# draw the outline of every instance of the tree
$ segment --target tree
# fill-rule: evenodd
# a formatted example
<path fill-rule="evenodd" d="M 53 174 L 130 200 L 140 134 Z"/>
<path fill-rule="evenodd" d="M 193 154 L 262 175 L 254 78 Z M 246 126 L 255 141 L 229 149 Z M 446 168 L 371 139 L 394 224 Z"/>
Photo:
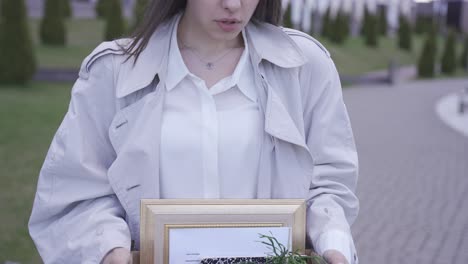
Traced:
<path fill-rule="evenodd" d="M 0 83 L 10 83 L 23 84 L 32 79 L 36 69 L 36 62 L 32 42 L 30 38 L 25 5 L 23 0 L 1 0 L 0 5 Z"/>
<path fill-rule="evenodd" d="M 327 38 L 330 37 L 331 33 L 331 27 L 332 23 L 331 18 L 331 10 L 330 6 L 329 6 L 326 11 L 322 21 L 322 29 L 321 34 L 322 36 Z"/>
<path fill-rule="evenodd" d="M 100 18 L 106 18 L 106 13 L 109 9 L 109 4 L 111 0 L 98 0 L 96 3 L 95 8 L 95 12 L 97 17 Z"/>
<path fill-rule="evenodd" d="M 367 30 L 369 22 L 370 13 L 368 9 L 366 3 L 364 7 L 364 12 L 363 19 L 361 24 L 361 28 L 360 32 L 362 36 L 364 36 L 368 33 L 365 33 L 369 30 Z"/>
<path fill-rule="evenodd" d="M 287 28 L 293 28 L 291 9 L 291 4 L 288 4 L 288 5 L 285 11 L 284 9 L 283 20 L 283 26 Z"/>
<path fill-rule="evenodd" d="M 106 21 L 105 40 L 111 40 L 122 37 L 125 31 L 125 23 L 123 18 L 121 5 L 120 0 L 109 0 L 109 4 L 106 17 Z"/>
<path fill-rule="evenodd" d="M 451 75 L 455 73 L 457 63 L 456 62 L 456 39 L 455 35 L 454 30 L 450 29 L 448 33 L 448 36 L 446 40 L 442 58 L 441 63 L 441 71 L 446 74 L 450 74 Z"/>
<path fill-rule="evenodd" d="M 414 28 L 415 33 L 417 34 L 421 34 L 429 32 L 433 26 L 433 25 L 435 22 L 432 16 L 417 15 Z"/>
<path fill-rule="evenodd" d="M 340 44 L 344 43 L 349 33 L 349 17 L 344 11 L 341 7 L 332 23 L 332 25 L 329 32 L 329 36 L 332 41 L 336 43 Z"/>
<path fill-rule="evenodd" d="M 385 36 L 387 33 L 387 26 L 388 28 L 387 19 L 387 12 L 385 6 L 379 6 L 378 13 L 379 11 L 379 28 L 378 30 L 380 34 L 381 35 Z"/>
<path fill-rule="evenodd" d="M 424 78 L 430 78 L 434 76 L 435 72 L 435 66 L 437 50 L 437 45 L 436 32 L 435 27 L 431 27 L 427 35 L 422 52 L 419 58 L 418 67 L 418 76 Z"/>
<path fill-rule="evenodd" d="M 64 16 L 66 17 L 64 18 L 68 18 L 72 17 L 72 10 L 71 5 L 69 0 L 63 0 L 62 7 Z"/>
<path fill-rule="evenodd" d="M 144 16 L 145 11 L 149 3 L 149 0 L 136 0 L 134 8 L 134 23 L 133 28 L 135 29 L 141 22 Z"/>
<path fill-rule="evenodd" d="M 412 36 L 411 27 L 407 17 L 403 14 L 400 14 L 399 17 L 398 39 L 398 47 L 404 50 L 411 51 L 412 49 Z"/>
<path fill-rule="evenodd" d="M 378 31 L 377 18 L 376 16 L 372 14 L 368 14 L 367 23 L 365 30 L 365 44 L 370 47 L 377 47 L 378 45 Z"/>
<path fill-rule="evenodd" d="M 66 43 L 66 32 L 65 23 L 62 5 L 64 0 L 46 0 L 44 11 L 45 9 L 44 16 L 41 21 L 40 30 L 40 38 L 42 43 L 48 45 L 53 45 L 64 46 Z"/>
<path fill-rule="evenodd" d="M 465 35 L 464 40 L 463 46 L 463 50 L 461 55 L 460 64 L 463 69 L 468 70 L 468 35 Z"/>

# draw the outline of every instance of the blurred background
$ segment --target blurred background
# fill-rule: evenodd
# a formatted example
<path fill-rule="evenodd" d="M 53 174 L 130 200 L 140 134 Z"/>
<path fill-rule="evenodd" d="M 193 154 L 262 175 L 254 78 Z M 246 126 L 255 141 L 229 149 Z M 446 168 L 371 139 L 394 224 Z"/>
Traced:
<path fill-rule="evenodd" d="M 360 160 L 360 176 L 356 192 L 361 201 L 360 214 L 352 229 L 361 263 L 468 263 L 468 66 L 468 1 L 456 0 L 419 1 L 413 0 L 284 0 L 283 4 L 284 16 L 283 25 L 303 31 L 318 39 L 329 51 L 340 73 L 344 97 L 352 123 Z M 51 140 L 68 107 L 71 89 L 82 60 L 101 42 L 127 35 L 137 25 L 149 0 L 0 0 L 0 263 L 42 263 L 28 234 L 27 225 L 36 188 L 38 174 Z"/>

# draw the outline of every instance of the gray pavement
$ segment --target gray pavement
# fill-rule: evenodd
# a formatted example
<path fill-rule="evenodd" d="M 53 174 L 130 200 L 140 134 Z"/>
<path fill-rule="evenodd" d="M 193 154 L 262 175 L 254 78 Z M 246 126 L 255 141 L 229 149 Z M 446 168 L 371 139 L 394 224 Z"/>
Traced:
<path fill-rule="evenodd" d="M 454 79 L 450 80 L 418 81 L 395 86 L 379 85 L 351 87 L 344 90 L 344 97 L 350 114 L 360 159 L 360 176 L 357 193 L 361 201 L 361 210 L 358 219 L 352 228 L 361 263 L 423 263 L 431 264 L 468 263 L 468 138 L 448 126 L 439 119 L 435 111 L 436 102 L 445 95 L 455 92 L 468 85 L 468 79 Z"/>

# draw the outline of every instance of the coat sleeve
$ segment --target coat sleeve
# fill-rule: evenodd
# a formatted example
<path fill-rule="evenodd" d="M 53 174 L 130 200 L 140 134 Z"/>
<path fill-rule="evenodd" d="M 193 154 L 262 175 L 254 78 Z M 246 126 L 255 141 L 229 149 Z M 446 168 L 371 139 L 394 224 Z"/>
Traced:
<path fill-rule="evenodd" d="M 354 192 L 356 187 L 358 175 L 358 158 L 350 121 L 342 95 L 342 89 L 338 73 L 334 63 L 330 57 L 317 56 L 313 65 L 309 65 L 309 71 L 304 74 L 308 85 L 306 99 L 304 103 L 305 131 L 307 144 L 314 159 L 314 166 L 311 184 L 309 189 L 307 219 L 307 233 L 316 251 L 321 254 L 328 249 L 335 249 L 342 252 L 351 264 L 358 262 L 350 229 L 350 225 L 355 221 L 359 210 L 359 202 Z M 320 61 L 320 65 L 314 64 Z"/>
<path fill-rule="evenodd" d="M 106 56 L 96 60 L 98 50 L 86 58 L 82 65 L 79 76 L 73 87 L 69 108 L 61 124 L 54 137 L 40 172 L 35 199 L 29 222 L 30 234 L 42 258 L 45 263 L 99 263 L 107 252 L 116 247 L 130 248 L 130 234 L 125 218 L 125 212 L 112 189 L 107 178 L 107 171 L 115 158 L 115 154 L 108 137 L 108 128 L 115 112 L 112 56 Z M 91 70 L 88 66 L 91 58 L 95 61 Z"/>

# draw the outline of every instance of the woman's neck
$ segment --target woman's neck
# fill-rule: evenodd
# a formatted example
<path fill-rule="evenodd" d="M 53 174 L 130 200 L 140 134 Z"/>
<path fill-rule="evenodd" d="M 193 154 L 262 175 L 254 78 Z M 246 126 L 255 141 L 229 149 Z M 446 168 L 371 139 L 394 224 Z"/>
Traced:
<path fill-rule="evenodd" d="M 191 22 L 189 16 L 188 18 L 186 13 L 182 17 L 178 26 L 177 38 L 179 42 L 179 47 L 187 46 L 197 51 L 197 53 L 204 57 L 212 57 L 224 52 L 227 50 L 238 47 L 243 47 L 243 41 L 242 34 L 238 34 L 236 38 L 229 40 L 218 40 L 214 39 L 207 34 L 207 32 L 203 31 L 202 28 L 195 23 Z"/>

